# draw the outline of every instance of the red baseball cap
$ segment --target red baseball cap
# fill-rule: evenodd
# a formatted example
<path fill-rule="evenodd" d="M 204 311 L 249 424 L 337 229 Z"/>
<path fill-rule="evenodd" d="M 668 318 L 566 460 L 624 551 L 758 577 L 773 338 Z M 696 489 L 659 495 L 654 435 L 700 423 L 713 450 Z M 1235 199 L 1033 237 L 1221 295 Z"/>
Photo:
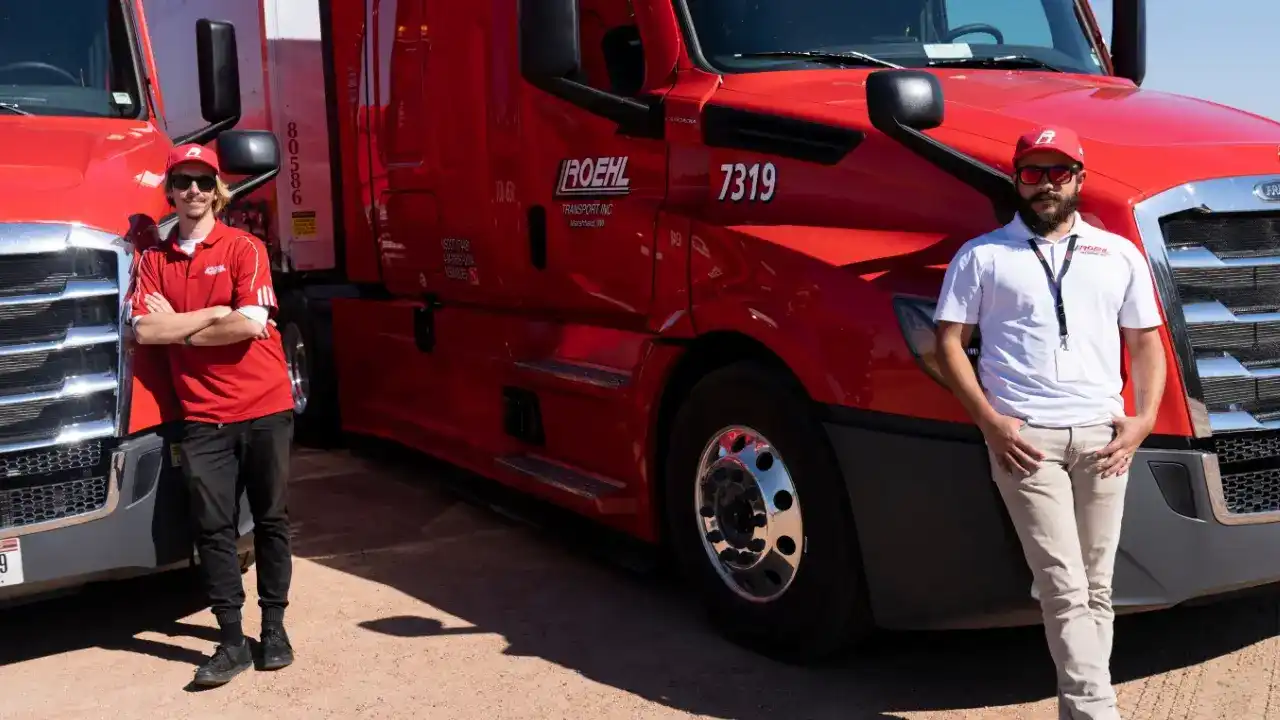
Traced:
<path fill-rule="evenodd" d="M 1084 151 L 1077 134 L 1071 129 L 1059 126 L 1043 126 L 1023 135 L 1018 139 L 1013 160 L 1015 165 L 1026 155 L 1032 152 L 1043 150 L 1050 150 L 1055 151 L 1080 164 L 1084 164 Z"/>
<path fill-rule="evenodd" d="M 192 143 L 174 147 L 169 154 L 166 167 L 166 173 L 176 165 L 185 162 L 199 162 L 208 166 L 216 173 L 220 173 L 219 161 L 215 151 L 202 145 Z"/>

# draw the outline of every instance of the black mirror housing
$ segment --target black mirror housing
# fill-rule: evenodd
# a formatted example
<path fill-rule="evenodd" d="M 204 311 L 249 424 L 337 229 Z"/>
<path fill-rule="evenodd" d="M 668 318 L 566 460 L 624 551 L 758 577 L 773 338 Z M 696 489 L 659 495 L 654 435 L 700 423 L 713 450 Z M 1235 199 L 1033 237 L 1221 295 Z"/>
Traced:
<path fill-rule="evenodd" d="M 276 137 L 272 132 L 257 130 L 232 130 L 223 132 L 217 140 L 217 150 L 222 171 L 228 174 L 250 176 L 261 175 L 279 170 L 281 160 L 280 147 Z"/>
<path fill-rule="evenodd" d="M 898 125 L 917 130 L 926 130 L 938 127 L 943 123 L 944 115 L 943 92 L 938 78 L 927 71 L 913 70 L 884 70 L 871 73 L 866 79 L 866 98 L 869 117 L 874 127 L 887 134 L 895 135 Z"/>
<path fill-rule="evenodd" d="M 1140 86 L 1145 78 L 1146 62 L 1146 0 L 1115 0 L 1113 7 L 1112 64 L 1116 75 L 1130 80 Z"/>
<path fill-rule="evenodd" d="M 613 93 L 623 97 L 632 97 L 638 94 L 644 85 L 646 69 L 645 56 L 638 27 L 631 25 L 626 25 L 613 28 L 605 33 L 602 49 Z"/>
<path fill-rule="evenodd" d="M 520 51 L 521 71 L 526 79 L 537 80 L 575 79 L 579 72 L 581 63 L 581 51 L 579 40 L 578 0 L 519 0 Z"/>
<path fill-rule="evenodd" d="M 205 120 L 211 124 L 218 124 L 239 119 L 241 114 L 241 101 L 237 46 L 234 26 L 226 22 L 203 19 L 196 22 L 196 49 L 202 113 Z"/>
<path fill-rule="evenodd" d="M 196 22 L 196 55 L 202 115 L 209 124 L 198 130 L 174 138 L 174 145 L 192 143 L 205 144 L 217 137 L 222 131 L 232 128 L 240 121 L 242 112 L 237 43 L 234 26 L 226 22 L 202 19 Z"/>

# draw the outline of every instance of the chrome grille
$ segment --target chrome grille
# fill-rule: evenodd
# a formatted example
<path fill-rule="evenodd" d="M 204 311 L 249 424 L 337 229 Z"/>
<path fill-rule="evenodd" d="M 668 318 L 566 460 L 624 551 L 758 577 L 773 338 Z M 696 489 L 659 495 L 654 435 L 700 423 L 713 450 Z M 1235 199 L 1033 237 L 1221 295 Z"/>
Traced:
<path fill-rule="evenodd" d="M 0 224 L 0 528 L 25 528 L 102 510 L 107 500 L 110 468 L 103 442 L 118 432 L 123 372 L 120 333 L 121 304 L 129 282 L 129 254 L 111 236 L 81 227 L 51 224 Z"/>
<path fill-rule="evenodd" d="M 1192 209 L 1162 218 L 1161 225 L 1173 281 L 1187 326 L 1186 340 L 1201 382 L 1201 397 L 1212 420 L 1251 417 L 1254 421 L 1280 414 L 1280 211 L 1218 214 Z"/>
<path fill-rule="evenodd" d="M 1199 436 L 1212 436 L 1221 474 L 1221 505 L 1233 516 L 1280 512 L 1280 205 L 1255 192 L 1257 186 L 1277 178 L 1260 176 L 1212 180 L 1182 185 L 1139 204 L 1135 214 L 1177 348 L 1179 363 Z"/>

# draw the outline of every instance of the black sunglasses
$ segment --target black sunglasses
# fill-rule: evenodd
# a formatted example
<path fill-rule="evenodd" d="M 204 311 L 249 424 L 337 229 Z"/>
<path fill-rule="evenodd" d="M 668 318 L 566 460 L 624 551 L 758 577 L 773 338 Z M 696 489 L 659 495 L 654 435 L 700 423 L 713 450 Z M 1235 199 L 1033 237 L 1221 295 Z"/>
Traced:
<path fill-rule="evenodd" d="M 195 182 L 200 192 L 211 192 L 216 186 L 216 178 L 211 175 L 202 174 L 196 175 L 191 175 L 183 173 L 175 173 L 170 176 L 168 185 L 170 189 L 181 190 L 185 190 L 190 187 L 191 183 Z"/>
<path fill-rule="evenodd" d="M 1070 181 L 1081 168 L 1077 165 L 1054 165 L 1050 166 L 1026 165 L 1017 169 L 1017 180 L 1024 185 L 1039 185 L 1046 176 L 1054 185 L 1061 185 Z"/>

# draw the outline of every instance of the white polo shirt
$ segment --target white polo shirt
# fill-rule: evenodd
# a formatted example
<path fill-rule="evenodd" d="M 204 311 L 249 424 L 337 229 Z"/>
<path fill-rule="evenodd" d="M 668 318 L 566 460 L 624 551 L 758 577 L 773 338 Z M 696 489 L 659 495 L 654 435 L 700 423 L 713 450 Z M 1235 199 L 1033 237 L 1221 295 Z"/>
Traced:
<path fill-rule="evenodd" d="M 1018 217 L 1005 227 L 973 239 L 960 248 L 946 272 L 934 320 L 978 325 L 982 337 L 978 377 L 995 411 L 1046 427 L 1080 426 L 1104 422 L 1123 414 L 1120 328 L 1150 328 L 1163 324 L 1146 259 L 1128 239 L 1089 225 L 1077 214 L 1071 233 L 1078 235 L 1075 251 L 1061 287 L 1069 336 L 1067 354 L 1062 355 L 1054 293 L 1043 266 L 1027 241 L 1033 237 L 1057 279 L 1071 235 L 1053 243 L 1037 235 Z"/>

